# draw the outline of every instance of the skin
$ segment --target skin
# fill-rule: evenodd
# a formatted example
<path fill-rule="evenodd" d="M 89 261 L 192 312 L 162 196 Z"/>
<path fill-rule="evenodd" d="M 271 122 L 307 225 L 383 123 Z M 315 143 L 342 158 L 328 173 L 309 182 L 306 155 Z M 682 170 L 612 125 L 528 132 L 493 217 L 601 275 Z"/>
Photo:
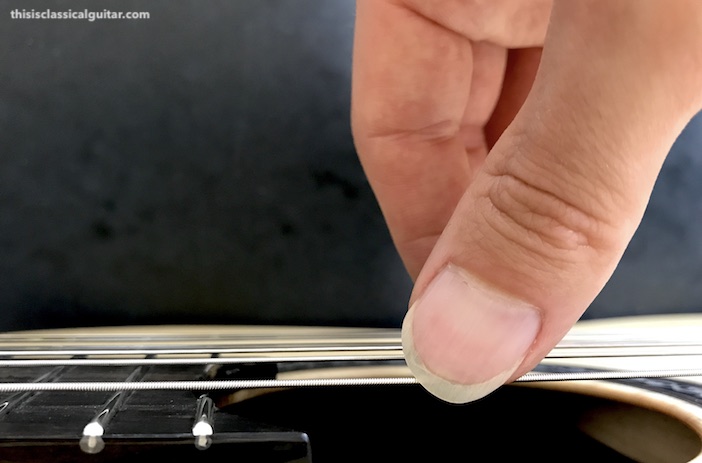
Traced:
<path fill-rule="evenodd" d="M 415 283 L 409 306 L 421 299 L 428 286 L 447 265 L 508 297 L 537 310 L 541 323 L 532 345 L 507 380 L 512 380 L 533 368 L 569 330 L 608 281 L 641 220 L 657 176 L 673 142 L 692 117 L 702 108 L 702 3 L 698 0 L 584 0 L 580 1 L 458 0 L 358 0 L 352 95 L 352 126 L 359 157 L 377 198 L 398 251 Z M 464 371 L 482 366 L 459 366 L 451 355 L 466 341 L 460 333 L 446 333 L 448 325 L 415 316 L 413 330 L 417 350 L 427 371 L 463 384 L 484 379 L 479 372 Z"/>

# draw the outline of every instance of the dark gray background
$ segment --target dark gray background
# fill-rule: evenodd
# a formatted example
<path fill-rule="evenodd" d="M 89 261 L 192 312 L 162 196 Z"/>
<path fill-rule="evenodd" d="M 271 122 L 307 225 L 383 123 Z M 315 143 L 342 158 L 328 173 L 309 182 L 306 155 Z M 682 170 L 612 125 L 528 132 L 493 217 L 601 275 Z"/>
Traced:
<path fill-rule="evenodd" d="M 238 0 L 60 1 L 0 0 L 0 330 L 62 326 L 161 323 L 286 323 L 399 326 L 412 286 L 394 249 L 377 206 L 356 157 L 349 129 L 349 98 L 354 6 L 353 0 Z M 698 117 L 682 135 L 665 165 L 643 223 L 612 279 L 585 317 L 696 311 L 702 309 L 702 118 Z M 151 19 L 139 21 L 11 20 L 11 9 L 80 9 L 151 12 Z"/>

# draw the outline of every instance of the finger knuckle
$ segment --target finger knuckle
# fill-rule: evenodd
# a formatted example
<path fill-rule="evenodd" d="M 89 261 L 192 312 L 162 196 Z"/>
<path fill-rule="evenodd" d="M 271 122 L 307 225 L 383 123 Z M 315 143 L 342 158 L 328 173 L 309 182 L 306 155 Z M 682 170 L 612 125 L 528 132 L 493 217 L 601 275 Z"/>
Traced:
<path fill-rule="evenodd" d="M 485 222 L 490 229 L 520 248 L 528 255 L 551 262 L 559 262 L 569 264 L 582 259 L 584 252 L 591 251 L 608 253 L 616 248 L 620 241 L 612 229 L 612 225 L 597 215 L 590 213 L 588 207 L 565 199 L 559 192 L 549 187 L 549 182 L 539 182 L 532 176 L 508 170 L 504 170 L 493 175 L 483 196 Z"/>

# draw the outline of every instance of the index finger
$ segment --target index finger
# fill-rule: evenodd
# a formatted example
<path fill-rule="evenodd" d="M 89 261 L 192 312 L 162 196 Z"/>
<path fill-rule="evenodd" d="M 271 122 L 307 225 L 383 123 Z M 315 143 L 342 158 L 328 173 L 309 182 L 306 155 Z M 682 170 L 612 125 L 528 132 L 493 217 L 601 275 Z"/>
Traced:
<path fill-rule="evenodd" d="M 500 96 L 507 55 L 506 46 L 530 46 L 542 43 L 550 9 L 549 0 L 525 3 L 517 0 L 497 0 L 488 7 L 466 0 L 415 1 L 411 0 L 358 0 L 354 56 L 352 112 L 353 131 L 360 159 L 379 202 L 396 245 L 411 275 L 416 277 L 488 150 L 484 129 Z"/>
<path fill-rule="evenodd" d="M 360 159 L 382 210 L 395 243 L 411 273 L 416 275 L 466 188 L 470 177 L 470 167 L 462 144 L 457 136 L 461 120 L 468 101 L 472 71 L 472 54 L 470 41 L 403 6 L 381 0 L 358 0 L 355 37 L 352 103 L 353 132 Z"/>

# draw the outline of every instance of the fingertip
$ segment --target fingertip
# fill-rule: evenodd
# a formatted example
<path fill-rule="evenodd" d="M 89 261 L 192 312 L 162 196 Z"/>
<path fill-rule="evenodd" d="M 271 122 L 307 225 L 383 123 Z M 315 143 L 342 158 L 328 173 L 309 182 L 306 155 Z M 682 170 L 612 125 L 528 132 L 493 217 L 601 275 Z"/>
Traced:
<path fill-rule="evenodd" d="M 483 382 L 471 384 L 462 384 L 451 381 L 433 373 L 426 367 L 416 349 L 414 344 L 412 330 L 413 330 L 412 309 L 409 309 L 402 326 L 402 344 L 406 363 L 421 386 L 434 396 L 446 402 L 456 404 L 463 404 L 470 403 L 485 397 L 496 390 L 506 382 L 515 370 L 507 371 Z"/>
<path fill-rule="evenodd" d="M 505 383 L 521 365 L 540 330 L 542 317 L 535 308 L 488 287 L 460 269 L 450 266 L 441 271 L 407 313 L 402 328 L 402 341 L 405 358 L 410 369 L 423 387 L 442 400 L 453 403 L 465 403 L 477 400 L 491 393 Z"/>

